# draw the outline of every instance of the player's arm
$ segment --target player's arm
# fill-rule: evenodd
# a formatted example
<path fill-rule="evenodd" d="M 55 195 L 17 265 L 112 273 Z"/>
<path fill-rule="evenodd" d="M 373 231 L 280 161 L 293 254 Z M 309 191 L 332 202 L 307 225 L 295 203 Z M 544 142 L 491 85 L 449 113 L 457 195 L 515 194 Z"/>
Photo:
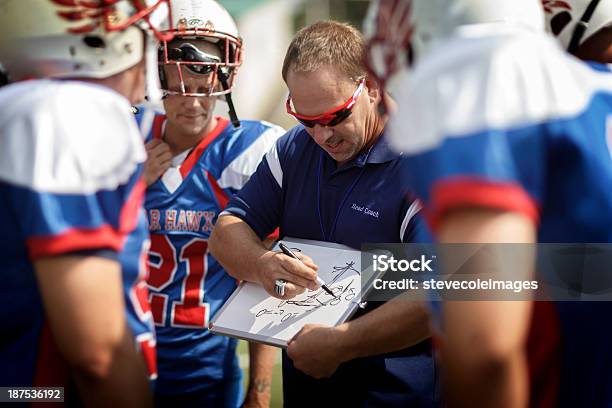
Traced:
<path fill-rule="evenodd" d="M 249 382 L 245 400 L 243 404 L 244 408 L 269 407 L 271 395 L 271 388 L 273 369 L 277 352 L 277 348 L 250 341 L 249 346 Z"/>
<path fill-rule="evenodd" d="M 531 301 L 450 301 L 443 304 L 443 326 L 444 340 L 440 348 L 440 355 L 444 369 L 443 373 L 448 406 L 515 407 L 528 406 L 528 371 L 524 349 L 531 313 Z M 438 238 L 443 243 L 498 243 L 502 242 L 535 243 L 535 227 L 532 219 L 519 213 L 474 208 L 451 211 L 441 219 Z M 533 274 L 533 258 L 516 259 L 515 270 L 527 279 Z M 481 265 L 490 271 L 496 270 L 495 265 Z"/>
<path fill-rule="evenodd" d="M 120 265 L 115 260 L 94 256 L 59 256 L 38 259 L 35 263 L 36 275 L 51 331 L 59 349 L 71 369 L 82 398 L 87 406 L 114 407 L 127 407 L 152 406 L 152 400 L 144 360 L 137 354 L 132 334 L 126 323 Z"/>

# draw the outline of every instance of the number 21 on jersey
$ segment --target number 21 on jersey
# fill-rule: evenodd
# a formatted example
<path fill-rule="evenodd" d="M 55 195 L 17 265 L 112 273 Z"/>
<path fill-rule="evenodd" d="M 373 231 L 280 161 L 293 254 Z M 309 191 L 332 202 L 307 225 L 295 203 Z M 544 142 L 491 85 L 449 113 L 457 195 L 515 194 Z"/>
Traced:
<path fill-rule="evenodd" d="M 147 283 L 152 292 L 149 296 L 155 324 L 159 326 L 165 326 L 191 328 L 208 328 L 209 305 L 203 302 L 204 291 L 203 284 L 207 269 L 207 261 L 208 243 L 205 239 L 194 238 L 182 247 L 178 259 L 176 255 L 177 250 L 166 235 L 156 234 L 151 234 L 151 242 L 150 255 L 159 257 L 159 262 L 155 263 L 149 258 L 150 275 Z M 186 271 L 182 280 L 178 300 L 172 300 L 170 308 L 170 316 L 167 316 L 169 293 L 164 290 L 173 283 L 180 266 Z"/>

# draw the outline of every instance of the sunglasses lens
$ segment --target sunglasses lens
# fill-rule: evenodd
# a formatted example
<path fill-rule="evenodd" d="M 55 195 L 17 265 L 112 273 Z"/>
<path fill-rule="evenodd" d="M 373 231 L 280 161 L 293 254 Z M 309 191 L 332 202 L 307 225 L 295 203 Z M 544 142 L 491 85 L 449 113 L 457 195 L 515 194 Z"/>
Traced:
<path fill-rule="evenodd" d="M 291 98 L 289 96 L 286 102 L 286 108 L 287 112 L 299 121 L 303 125 L 308 128 L 312 128 L 316 125 L 327 127 L 332 127 L 341 123 L 351 115 L 357 97 L 363 88 L 363 82 L 361 82 L 359 87 L 351 99 L 350 99 L 342 106 L 332 111 L 307 119 L 296 113 L 291 106 Z"/>
<path fill-rule="evenodd" d="M 334 118 L 330 120 L 327 124 L 327 126 L 335 126 L 339 124 L 349 117 L 353 111 L 348 109 L 344 109 L 344 110 L 337 112 Z"/>
<path fill-rule="evenodd" d="M 297 120 L 303 125 L 308 128 L 313 128 L 317 122 L 308 120 L 298 118 L 296 117 Z"/>
<path fill-rule="evenodd" d="M 338 125 L 346 119 L 351 115 L 352 111 L 348 109 L 344 109 L 344 110 L 337 112 L 333 118 L 331 119 L 308 120 L 297 117 L 295 118 L 303 125 L 308 128 L 312 128 L 317 124 L 324 127 L 332 127 Z"/>
<path fill-rule="evenodd" d="M 216 64 L 220 62 L 220 58 L 203 52 L 198 49 L 192 44 L 188 43 L 184 43 L 179 48 L 168 48 L 168 58 L 173 61 L 179 61 L 183 63 L 182 65 L 192 73 L 199 75 L 207 75 L 213 72 Z M 189 64 L 189 62 L 197 63 L 199 64 Z"/>
<path fill-rule="evenodd" d="M 184 66 L 191 72 L 195 74 L 202 75 L 207 75 L 213 72 L 213 67 L 208 65 L 185 64 Z"/>

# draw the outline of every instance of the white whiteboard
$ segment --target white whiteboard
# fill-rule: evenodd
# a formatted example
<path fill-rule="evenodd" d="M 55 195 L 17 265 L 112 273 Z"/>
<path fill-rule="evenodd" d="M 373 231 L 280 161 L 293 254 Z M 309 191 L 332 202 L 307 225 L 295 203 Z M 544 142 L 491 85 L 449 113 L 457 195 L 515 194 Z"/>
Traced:
<path fill-rule="evenodd" d="M 288 342 L 305 324 L 314 323 L 334 326 L 348 320 L 358 307 L 361 296 L 361 252 L 342 245 L 324 242 L 287 238 L 281 240 L 294 252 L 300 251 L 311 257 L 318 266 L 318 273 L 335 295 L 335 299 L 323 290 L 307 291 L 289 300 L 280 300 L 270 296 L 260 285 L 248 282 L 241 283 L 211 323 L 211 331 L 215 333 L 273 345 L 285 348 Z"/>

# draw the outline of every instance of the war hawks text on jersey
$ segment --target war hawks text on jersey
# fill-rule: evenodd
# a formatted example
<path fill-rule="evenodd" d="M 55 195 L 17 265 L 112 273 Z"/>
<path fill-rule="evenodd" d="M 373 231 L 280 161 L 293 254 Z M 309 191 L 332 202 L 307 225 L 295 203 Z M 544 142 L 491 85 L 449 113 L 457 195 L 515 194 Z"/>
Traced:
<path fill-rule="evenodd" d="M 207 330 L 209 321 L 233 292 L 237 283 L 208 252 L 208 239 L 216 219 L 232 195 L 244 185 L 267 151 L 285 131 L 266 122 L 243 120 L 240 128 L 234 128 L 226 119 L 217 118 L 218 124 L 195 148 L 175 157 L 170 168 L 147 189 L 145 202 L 151 239 L 149 288 L 151 305 L 157 330 L 159 374 L 156 392 L 166 394 L 201 391 L 219 384 L 223 379 L 241 375 L 235 355 L 236 340 L 214 335 Z M 151 114 L 151 110 L 143 109 L 137 116 L 148 140 L 162 137 L 166 119 L 164 114 Z"/>
<path fill-rule="evenodd" d="M 155 371 L 154 337 L 144 281 L 146 273 L 143 254 L 148 242 L 142 203 L 144 192 L 142 173 L 145 152 L 127 100 L 107 88 L 95 85 L 68 81 L 35 80 L 6 86 L 0 90 L 0 174 L 0 210 L 5 218 L 0 225 L 0 251 L 1 267 L 0 300 L 3 305 L 0 315 L 2 321 L 0 353 L 0 384 L 14 386 L 65 385 L 67 371 L 48 328 L 33 269 L 33 261 L 43 257 L 64 255 L 82 251 L 113 253 L 122 264 L 129 324 L 141 346 L 153 375 Z"/>
<path fill-rule="evenodd" d="M 457 207 L 474 206 L 518 212 L 530 217 L 538 227 L 538 241 L 552 243 L 612 243 L 612 75 L 601 65 L 596 69 L 568 55 L 548 36 L 516 28 L 474 27 L 459 28 L 455 36 L 418 61 L 403 87 L 398 99 L 400 108 L 390 125 L 393 143 L 408 155 L 407 183 L 422 197 L 430 222 L 435 225 L 446 211 Z M 532 406 L 608 406 L 612 400 L 612 325 L 606 323 L 612 313 L 612 302 L 536 302 L 529 342 Z"/>

